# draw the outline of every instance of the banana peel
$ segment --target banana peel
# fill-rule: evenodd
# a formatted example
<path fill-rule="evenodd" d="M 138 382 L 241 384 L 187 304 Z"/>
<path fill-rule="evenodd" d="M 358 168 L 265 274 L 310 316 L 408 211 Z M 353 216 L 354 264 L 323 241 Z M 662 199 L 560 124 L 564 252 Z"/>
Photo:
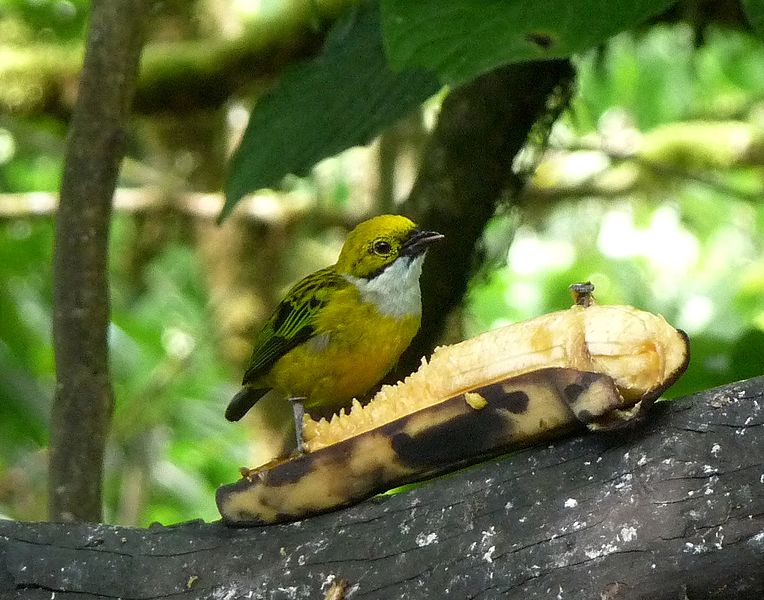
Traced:
<path fill-rule="evenodd" d="M 690 357 L 687 335 L 668 324 L 662 317 L 627 306 L 600 306 L 591 304 L 587 293 L 572 308 L 494 330 L 455 345 L 436 349 L 429 361 L 423 361 L 419 370 L 394 386 L 386 386 L 364 407 L 355 400 L 352 406 L 329 420 L 305 420 L 304 435 L 308 452 L 286 459 L 280 459 L 254 469 L 242 469 L 242 480 L 219 487 L 215 500 L 225 523 L 234 526 L 250 526 L 290 521 L 347 506 L 394 487 L 450 471 L 509 450 L 556 437 L 585 426 L 591 430 L 610 430 L 629 425 L 645 413 L 654 400 L 685 371 Z"/>

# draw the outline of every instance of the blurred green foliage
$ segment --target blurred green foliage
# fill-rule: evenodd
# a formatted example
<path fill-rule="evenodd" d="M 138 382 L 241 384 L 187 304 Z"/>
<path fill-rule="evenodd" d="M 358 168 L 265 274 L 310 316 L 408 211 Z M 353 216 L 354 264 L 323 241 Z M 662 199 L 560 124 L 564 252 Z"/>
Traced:
<path fill-rule="evenodd" d="M 86 0 L 1 0 L 0 5 L 0 37 L 6 43 L 41 42 L 81 42 L 89 10 L 90 1 Z"/>
<path fill-rule="evenodd" d="M 172 522 L 184 517 L 217 518 L 213 499 L 215 486 L 235 475 L 236 466 L 247 464 L 244 430 L 230 426 L 221 416 L 222 405 L 235 389 L 236 378 L 229 366 L 221 363 L 207 309 L 207 296 L 192 247 L 171 242 L 145 267 L 142 291 L 137 296 L 128 266 L 118 260 L 136 238 L 131 218 L 118 216 L 115 220 L 112 238 L 112 325 L 110 333 L 112 367 L 116 404 L 107 459 L 106 493 L 108 521 L 131 520 L 131 507 L 123 506 L 126 499 L 136 500 L 128 488 L 132 484 L 141 494 L 138 522 L 147 524 L 153 521 Z M 46 446 L 48 412 L 53 391 L 54 367 L 51 340 L 51 273 L 52 223 L 48 220 L 18 219 L 0 224 L 0 439 L 0 513 L 19 518 L 44 518 L 44 502 L 25 506 L 26 493 L 3 486 L 2 477 L 11 473 L 14 485 L 28 486 L 43 496 L 44 455 L 27 474 L 11 470 Z"/>
<path fill-rule="evenodd" d="M 209 519 L 218 517 L 213 501 L 216 484 L 229 478 L 236 467 L 247 463 L 244 430 L 230 426 L 220 415 L 221 403 L 235 388 L 236 378 L 220 360 L 216 344 L 217 338 L 207 311 L 208 298 L 194 251 L 189 245 L 171 242 L 144 267 L 142 292 L 135 295 L 135 282 L 127 279 L 119 264 L 112 265 L 113 291 L 111 342 L 113 378 L 116 398 L 107 471 L 115 475 L 128 472 L 137 473 L 141 479 L 133 484 L 151 490 L 143 499 L 145 509 L 140 516 L 141 523 L 177 521 L 178 514 Z M 118 476 L 107 476 L 108 520 L 130 509 L 120 506 L 126 482 Z M 122 249 L 127 248 L 136 237 L 129 219 L 116 219 L 111 252 L 116 263 Z"/>
<path fill-rule="evenodd" d="M 687 373 L 666 395 L 672 397 L 764 373 L 764 353 L 760 352 L 764 333 L 764 203 L 745 200 L 693 179 L 611 200 L 593 198 L 559 203 L 540 220 L 523 224 L 516 234 L 507 265 L 473 285 L 468 310 L 468 333 L 559 309 L 569 303 L 566 287 L 572 281 L 593 280 L 597 299 L 603 303 L 630 303 L 659 313 L 691 335 L 693 359 Z M 700 119 L 747 119 L 764 128 L 764 72 L 758 67 L 764 60 L 764 45 L 747 35 L 710 29 L 703 45 L 695 49 L 692 29 L 685 25 L 652 27 L 645 35 L 619 34 L 604 48 L 579 59 L 579 92 L 562 128 L 579 139 L 603 127 L 603 122 L 617 110 L 644 132 L 663 124 Z M 745 167 L 721 172 L 721 181 L 743 191 L 750 183 L 761 188 L 764 169 Z"/>
<path fill-rule="evenodd" d="M 617 197 L 565 200 L 495 218 L 484 235 L 487 255 L 499 260 L 474 280 L 464 312 L 464 332 L 468 334 L 569 306 L 568 283 L 592 279 L 601 303 L 628 303 L 662 314 L 691 335 L 693 359 L 687 375 L 670 391 L 673 396 L 764 373 L 764 203 L 728 191 L 761 189 L 764 172 L 761 167 L 743 167 L 715 172 L 725 188 L 681 177 Z M 155 520 L 167 523 L 194 518 L 217 519 L 213 496 L 216 485 L 236 479 L 236 467 L 249 463 L 246 428 L 225 422 L 222 409 L 238 385 L 239 371 L 221 358 L 221 334 L 210 314 L 210 295 L 192 236 L 171 236 L 143 261 L 135 258 L 140 237 L 138 218 L 125 213 L 115 216 L 111 239 L 112 325 L 110 335 L 116 406 L 107 458 L 106 515 L 110 521 L 145 525 Z M 577 58 L 580 74 L 578 94 L 570 111 L 552 134 L 552 140 L 581 139 L 604 128 L 613 116 L 630 121 L 639 132 L 680 121 L 738 119 L 764 127 L 764 46 L 748 34 L 710 29 L 699 48 L 689 26 L 676 25 L 651 27 L 641 34 L 620 35 L 599 49 Z M 0 515 L 28 519 L 44 518 L 47 423 L 54 381 L 51 329 L 51 262 L 53 226 L 49 217 L 3 217 L 0 229 Z M 0 115 L 0 194 L 57 189 L 65 130 L 61 122 L 43 117 L 20 119 Z M 20 40 L 52 36 L 63 44 L 80 39 L 86 0 L 65 2 L 6 0 L 0 6 L 0 26 Z M 356 163 L 349 161 L 344 180 L 336 179 L 336 203 L 317 207 L 326 212 L 352 209 Z M 323 239 L 336 243 L 336 230 L 301 241 L 312 256 Z M 150 162 L 146 142 L 132 139 L 132 158 Z"/>

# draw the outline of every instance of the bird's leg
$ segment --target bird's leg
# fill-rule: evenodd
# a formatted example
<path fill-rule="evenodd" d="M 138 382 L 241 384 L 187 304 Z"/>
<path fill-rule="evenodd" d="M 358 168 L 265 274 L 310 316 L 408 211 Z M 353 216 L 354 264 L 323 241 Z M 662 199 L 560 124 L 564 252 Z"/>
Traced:
<path fill-rule="evenodd" d="M 307 399 L 304 397 L 289 397 L 292 407 L 295 426 L 297 449 L 297 454 L 303 454 L 304 452 L 303 430 L 304 416 L 305 413 L 303 403 Z"/>

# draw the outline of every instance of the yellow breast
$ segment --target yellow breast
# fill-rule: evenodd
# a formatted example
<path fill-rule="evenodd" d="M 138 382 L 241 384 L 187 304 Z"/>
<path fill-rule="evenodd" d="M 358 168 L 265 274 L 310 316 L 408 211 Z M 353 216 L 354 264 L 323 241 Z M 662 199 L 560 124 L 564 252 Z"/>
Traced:
<path fill-rule="evenodd" d="M 420 325 L 420 313 L 391 316 L 382 314 L 373 302 L 363 302 L 356 286 L 351 286 L 335 294 L 317 317 L 315 338 L 293 349 L 276 362 L 264 379 L 268 385 L 289 396 L 306 397 L 305 408 L 337 409 L 348 404 L 352 398 L 361 396 L 379 382 L 393 366 L 403 351 L 407 348 Z"/>

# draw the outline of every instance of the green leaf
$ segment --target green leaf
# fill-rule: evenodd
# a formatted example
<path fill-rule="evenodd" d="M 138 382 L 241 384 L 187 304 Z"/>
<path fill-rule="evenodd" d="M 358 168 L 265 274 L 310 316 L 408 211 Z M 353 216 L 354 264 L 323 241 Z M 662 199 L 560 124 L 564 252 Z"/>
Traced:
<path fill-rule="evenodd" d="M 732 380 L 741 380 L 758 376 L 764 374 L 764 361 L 761 360 L 764 355 L 764 332 L 757 329 L 749 329 L 740 336 L 734 343 L 731 354 L 731 370 L 733 374 Z"/>
<path fill-rule="evenodd" d="M 323 53 L 314 59 L 297 65 L 285 72 L 276 88 L 257 102 L 240 145 L 232 159 L 226 189 L 226 203 L 220 218 L 224 218 L 243 195 L 256 190 L 277 185 L 286 174 L 305 175 L 316 162 L 352 146 L 366 143 L 381 130 L 412 110 L 437 91 L 440 85 L 434 76 L 420 69 L 413 69 L 394 72 L 388 67 L 383 47 L 377 3 L 365 2 L 344 19 L 337 23 L 328 37 Z"/>
<path fill-rule="evenodd" d="M 742 6 L 748 20 L 757 36 L 764 39 L 764 0 L 741 0 Z"/>
<path fill-rule="evenodd" d="M 382 0 L 383 27 L 386 49 L 393 67 L 402 68 L 424 67 L 438 73 L 444 82 L 454 84 L 464 82 L 502 64 L 524 61 L 565 57 L 593 46 L 619 32 L 630 28 L 663 11 L 673 4 L 675 0 L 559 0 L 532 2 L 524 0 L 486 0 L 479 2 L 471 0 Z"/>

